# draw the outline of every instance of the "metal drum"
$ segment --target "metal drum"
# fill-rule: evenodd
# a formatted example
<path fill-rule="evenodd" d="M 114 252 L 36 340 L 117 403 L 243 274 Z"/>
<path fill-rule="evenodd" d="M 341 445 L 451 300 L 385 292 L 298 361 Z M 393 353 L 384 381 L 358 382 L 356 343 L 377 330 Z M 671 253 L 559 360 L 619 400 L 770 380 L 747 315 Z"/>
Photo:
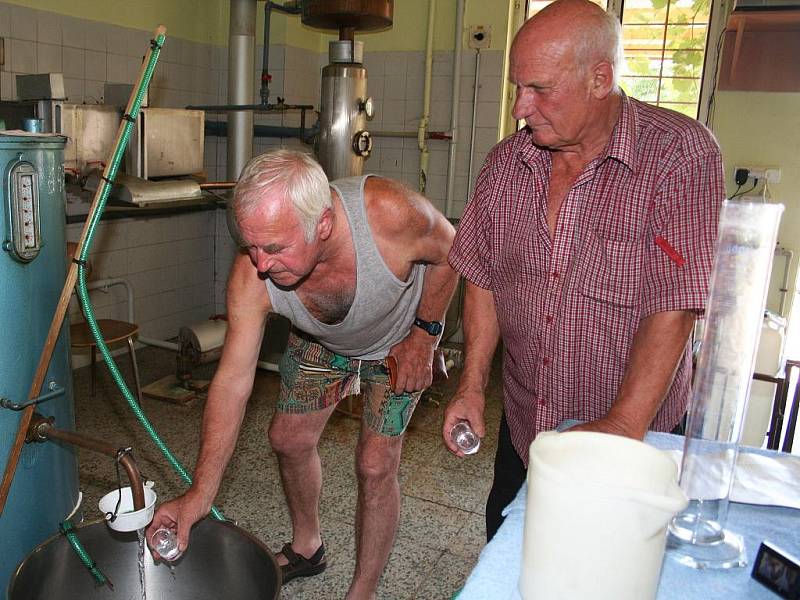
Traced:
<path fill-rule="evenodd" d="M 20 136 L 0 134 L 0 171 L 2 175 L 2 205 L 0 209 L 3 243 L 0 253 L 0 405 L 0 470 L 4 471 L 13 445 L 22 413 L 7 406 L 26 402 L 45 340 L 65 279 L 65 211 L 63 155 L 66 138 L 59 136 Z M 73 449 L 53 443 L 24 445 L 7 501 L 0 519 L 0 589 L 4 588 L 14 568 L 31 549 L 58 530 L 58 524 L 71 512 L 77 501 L 78 485 L 76 457 Z M 46 416 L 54 416 L 58 428 L 75 429 L 69 349 L 68 327 L 63 327 L 40 393 L 50 398 L 37 404 L 37 411 Z"/>
<path fill-rule="evenodd" d="M 331 63 L 323 68 L 322 75 L 319 126 L 320 130 L 316 151 L 319 161 L 330 180 L 362 174 L 364 161 L 371 153 L 372 141 L 366 127 L 367 118 L 372 116 L 372 100 L 367 97 L 367 72 L 361 63 L 363 54 L 363 42 L 331 41 L 329 51 Z"/>
<path fill-rule="evenodd" d="M 260 541 L 237 526 L 205 518 L 192 529 L 189 549 L 170 569 L 167 563 L 156 563 L 145 551 L 144 572 L 146 598 L 153 600 L 167 599 L 172 600 L 269 600 L 278 599 L 281 585 L 280 570 L 272 554 Z M 103 573 L 114 585 L 113 591 L 106 587 L 96 587 L 94 580 L 63 536 L 55 536 L 38 548 L 21 564 L 9 586 L 7 600 L 104 600 L 142 598 L 137 558 L 139 546 L 137 532 L 121 533 L 110 530 L 103 521 L 77 528 L 77 537 Z"/>

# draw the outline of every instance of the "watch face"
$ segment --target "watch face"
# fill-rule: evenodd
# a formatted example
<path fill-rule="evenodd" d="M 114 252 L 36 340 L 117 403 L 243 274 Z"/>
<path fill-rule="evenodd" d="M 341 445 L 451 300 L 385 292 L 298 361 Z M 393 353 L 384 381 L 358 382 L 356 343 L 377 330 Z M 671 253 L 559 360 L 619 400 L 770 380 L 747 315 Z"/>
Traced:
<path fill-rule="evenodd" d="M 429 334 L 433 336 L 438 336 L 442 332 L 443 328 L 442 322 L 434 321 L 430 322 L 417 318 L 414 323 L 417 326 L 423 329 Z"/>

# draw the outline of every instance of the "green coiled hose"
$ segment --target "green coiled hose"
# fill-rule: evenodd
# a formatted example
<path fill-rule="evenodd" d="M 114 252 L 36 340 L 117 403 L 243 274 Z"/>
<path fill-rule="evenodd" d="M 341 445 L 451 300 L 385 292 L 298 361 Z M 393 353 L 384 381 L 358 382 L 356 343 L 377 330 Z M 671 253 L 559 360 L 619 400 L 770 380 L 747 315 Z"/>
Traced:
<path fill-rule="evenodd" d="M 144 414 L 124 380 L 104 340 L 96 320 L 90 300 L 86 283 L 86 262 L 98 222 L 102 214 L 134 126 L 135 118 L 138 114 L 145 94 L 149 86 L 165 37 L 163 33 L 158 35 L 151 41 L 152 51 L 130 108 L 130 115 L 126 115 L 121 135 L 105 174 L 100 180 L 101 191 L 97 200 L 97 208 L 91 215 L 78 261 L 78 270 L 77 293 L 89 328 L 114 380 L 139 422 L 174 469 L 187 484 L 191 485 L 192 477 L 159 436 L 150 422 Z M 210 514 L 217 520 L 225 520 L 224 515 L 213 505 Z"/>

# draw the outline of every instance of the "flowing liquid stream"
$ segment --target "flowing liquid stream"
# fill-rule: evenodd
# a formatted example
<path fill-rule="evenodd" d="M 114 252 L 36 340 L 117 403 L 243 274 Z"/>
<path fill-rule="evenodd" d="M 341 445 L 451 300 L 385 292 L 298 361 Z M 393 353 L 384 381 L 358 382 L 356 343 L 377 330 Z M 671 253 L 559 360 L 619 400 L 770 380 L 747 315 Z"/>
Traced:
<path fill-rule="evenodd" d="M 145 541 L 144 528 L 142 528 L 137 530 L 139 544 L 138 547 L 137 561 L 138 565 L 139 579 L 141 590 L 141 600 L 146 600 L 145 571 L 144 565 Z"/>

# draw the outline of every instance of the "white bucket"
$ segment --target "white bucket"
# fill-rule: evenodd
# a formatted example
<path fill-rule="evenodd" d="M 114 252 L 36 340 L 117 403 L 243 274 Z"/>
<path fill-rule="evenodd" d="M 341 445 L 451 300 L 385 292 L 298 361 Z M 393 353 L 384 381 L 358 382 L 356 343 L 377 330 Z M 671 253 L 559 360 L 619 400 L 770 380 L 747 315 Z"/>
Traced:
<path fill-rule="evenodd" d="M 644 600 L 655 597 L 665 548 L 666 527 L 672 516 L 686 507 L 688 502 L 677 482 L 677 466 L 666 454 L 641 442 L 619 436 L 586 432 L 546 432 L 538 435 L 530 448 L 527 503 L 522 563 L 519 589 L 524 599 L 546 600 L 589 598 L 596 600 Z"/>
<path fill-rule="evenodd" d="M 152 489 L 153 483 L 148 481 L 144 487 L 145 508 L 134 511 L 133 499 L 130 487 L 121 488 L 121 500 L 119 490 L 113 490 L 101 498 L 99 502 L 99 509 L 105 516 L 107 524 L 112 530 L 126 532 L 135 531 L 145 527 L 152 521 L 157 495 Z M 114 513 L 116 508 L 116 518 L 112 519 L 107 515 Z M 117 501 L 121 501 L 117 510 Z"/>

